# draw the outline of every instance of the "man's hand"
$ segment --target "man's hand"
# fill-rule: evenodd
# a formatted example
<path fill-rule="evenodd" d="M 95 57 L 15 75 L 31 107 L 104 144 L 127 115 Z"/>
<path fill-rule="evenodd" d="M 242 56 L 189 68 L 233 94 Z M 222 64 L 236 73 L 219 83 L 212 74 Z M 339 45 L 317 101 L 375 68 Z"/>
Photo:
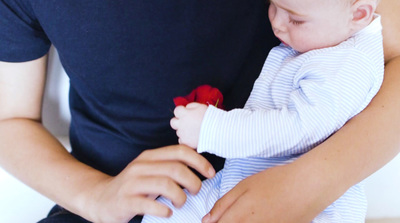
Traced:
<path fill-rule="evenodd" d="M 319 205 L 305 205 L 312 203 L 305 201 L 313 200 L 306 196 L 312 192 L 313 188 L 310 188 L 304 187 L 301 176 L 295 168 L 290 164 L 283 166 L 278 166 L 253 175 L 245 179 L 220 199 L 216 203 L 208 215 L 203 218 L 203 223 L 225 222 L 234 223 L 249 222 L 253 223 L 262 222 L 297 222 L 295 223 L 310 222 L 321 211 Z M 301 191 L 305 188 L 306 191 Z"/>
<path fill-rule="evenodd" d="M 171 119 L 170 124 L 173 129 L 176 130 L 176 133 L 179 138 L 179 143 L 184 144 L 193 148 L 197 148 L 199 140 L 201 124 L 205 114 L 208 106 L 203 104 L 197 103 L 189 103 L 186 107 L 180 106 L 176 107 L 174 111 L 175 117 Z"/>
<path fill-rule="evenodd" d="M 198 154 L 192 149 L 183 145 L 175 145 L 157 149 L 145 151 L 133 161 L 117 176 L 107 178 L 98 183 L 88 198 L 86 203 L 88 208 L 87 213 L 90 220 L 96 222 L 105 222 L 109 223 L 118 222 L 127 222 L 136 215 L 143 215 L 145 214 L 166 217 L 170 216 L 172 213 L 170 209 L 154 200 L 159 195 L 163 196 L 171 200 L 176 207 L 181 207 L 186 200 L 186 196 L 181 187 L 185 188 L 191 193 L 196 194 L 200 189 L 201 185 L 201 181 L 189 168 L 189 166 L 208 178 L 215 176 L 215 171 L 212 166 L 205 158 Z"/>

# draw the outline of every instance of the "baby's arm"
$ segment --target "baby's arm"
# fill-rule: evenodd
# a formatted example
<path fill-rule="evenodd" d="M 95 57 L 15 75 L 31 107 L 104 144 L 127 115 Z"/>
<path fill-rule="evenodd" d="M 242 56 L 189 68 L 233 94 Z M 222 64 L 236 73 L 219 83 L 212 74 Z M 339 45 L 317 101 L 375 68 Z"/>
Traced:
<path fill-rule="evenodd" d="M 291 92 L 287 104 L 277 105 L 272 109 L 265 108 L 259 103 L 268 103 L 262 100 L 264 92 L 271 91 L 271 86 L 263 86 L 262 80 L 256 83 L 249 100 L 253 100 L 254 108 L 238 109 L 227 112 L 210 106 L 205 114 L 200 134 L 200 139 L 197 152 L 209 152 L 227 158 L 237 158 L 255 156 L 267 157 L 278 156 L 288 156 L 306 152 L 320 143 L 345 124 L 345 122 L 364 108 L 379 88 L 381 80 L 375 82 L 375 70 L 371 61 L 364 57 L 364 61 L 353 65 L 349 57 L 357 58 L 357 55 L 350 55 L 346 52 L 341 56 L 350 56 L 346 58 L 339 58 L 341 67 L 329 70 L 323 65 L 316 69 L 314 65 L 320 63 L 318 59 L 303 67 L 303 71 L 297 75 L 293 84 L 299 86 Z M 333 59 L 337 56 L 328 58 Z"/>

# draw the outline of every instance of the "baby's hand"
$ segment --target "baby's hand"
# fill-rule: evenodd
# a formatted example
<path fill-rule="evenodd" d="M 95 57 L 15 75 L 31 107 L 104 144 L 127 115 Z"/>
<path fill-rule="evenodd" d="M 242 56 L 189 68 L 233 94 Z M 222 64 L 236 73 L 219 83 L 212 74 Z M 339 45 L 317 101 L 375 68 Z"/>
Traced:
<path fill-rule="evenodd" d="M 171 119 L 170 124 L 173 129 L 176 130 L 176 133 L 179 139 L 179 144 L 184 144 L 193 148 L 197 148 L 199 139 L 200 131 L 201 124 L 206 111 L 208 107 L 207 105 L 193 102 L 195 103 L 189 103 L 186 107 L 182 106 L 175 107 L 174 113 L 175 117 Z"/>

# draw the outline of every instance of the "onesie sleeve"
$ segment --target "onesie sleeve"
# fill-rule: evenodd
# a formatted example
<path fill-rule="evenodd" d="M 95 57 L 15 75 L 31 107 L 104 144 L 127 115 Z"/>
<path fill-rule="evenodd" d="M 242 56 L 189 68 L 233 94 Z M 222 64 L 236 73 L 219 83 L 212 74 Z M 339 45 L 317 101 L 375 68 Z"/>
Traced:
<path fill-rule="evenodd" d="M 340 57 L 334 56 L 312 59 L 300 70 L 293 80 L 294 90 L 289 94 L 288 104 L 278 109 L 237 109 L 230 111 L 224 111 L 211 106 L 207 110 L 201 128 L 198 152 L 209 152 L 227 158 L 263 157 L 291 156 L 305 153 L 320 143 L 341 127 L 351 118 L 367 106 L 369 102 L 379 89 L 384 74 L 377 74 L 374 64 L 365 54 L 357 51 L 350 53 L 342 51 Z M 256 81 L 253 91 L 258 86 Z M 359 61 L 357 64 L 352 61 Z"/>
<path fill-rule="evenodd" d="M 32 60 L 39 58 L 47 53 L 51 44 L 36 18 L 34 11 L 28 1 L 20 0 L 0 0 L 0 61 L 13 62 L 20 62 Z"/>

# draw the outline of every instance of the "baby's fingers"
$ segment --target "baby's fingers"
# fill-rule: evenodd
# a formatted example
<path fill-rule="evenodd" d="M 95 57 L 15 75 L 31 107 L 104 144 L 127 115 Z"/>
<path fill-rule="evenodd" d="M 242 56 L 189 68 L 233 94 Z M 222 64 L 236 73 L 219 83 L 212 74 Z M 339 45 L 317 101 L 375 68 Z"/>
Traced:
<path fill-rule="evenodd" d="M 183 106 L 177 106 L 174 110 L 174 114 L 176 118 L 179 118 L 183 116 L 186 112 L 186 108 Z"/>
<path fill-rule="evenodd" d="M 194 102 L 187 104 L 186 107 L 188 109 L 196 108 L 200 106 L 203 106 L 205 104 L 201 104 L 196 102 Z"/>
<path fill-rule="evenodd" d="M 170 125 L 172 129 L 177 130 L 178 129 L 178 125 L 179 121 L 178 118 L 175 117 L 170 120 Z"/>

